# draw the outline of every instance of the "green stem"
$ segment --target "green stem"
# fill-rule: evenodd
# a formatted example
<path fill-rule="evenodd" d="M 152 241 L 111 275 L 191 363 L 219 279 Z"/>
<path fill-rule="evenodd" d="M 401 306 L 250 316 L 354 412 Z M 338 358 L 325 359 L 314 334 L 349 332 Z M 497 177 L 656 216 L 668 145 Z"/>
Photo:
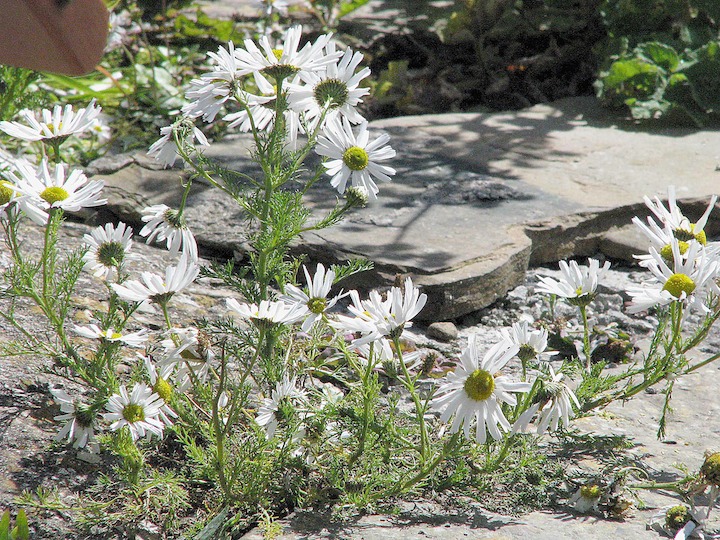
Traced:
<path fill-rule="evenodd" d="M 350 464 L 354 464 L 364 452 L 367 434 L 370 423 L 370 417 L 372 410 L 372 401 L 373 394 L 370 390 L 369 386 L 375 364 L 374 343 L 371 343 L 367 361 L 367 365 L 361 376 L 363 396 L 363 411 L 362 424 L 359 438 L 358 447 L 349 460 Z"/>
<path fill-rule="evenodd" d="M 450 440 L 445 443 L 442 450 L 436 455 L 434 459 L 421 468 L 415 475 L 404 481 L 400 480 L 392 487 L 385 491 L 374 496 L 372 499 L 376 501 L 396 495 L 401 494 L 405 492 L 426 478 L 450 455 L 455 451 L 461 434 L 457 432 L 452 435 Z"/>
<path fill-rule="evenodd" d="M 581 304 L 579 307 L 583 324 L 583 351 L 585 355 L 586 361 L 586 368 L 589 372 L 591 368 L 591 354 L 589 334 L 589 330 L 587 314 L 587 306 Z"/>
<path fill-rule="evenodd" d="M 424 464 L 427 458 L 429 447 L 427 428 L 424 416 L 426 407 L 422 405 L 420 398 L 415 387 L 416 379 L 411 376 L 404 361 L 399 337 L 395 336 L 393 342 L 405 380 L 401 379 L 400 380 L 410 394 L 415 407 L 416 417 L 420 427 L 420 449 L 419 453 L 421 458 L 421 464 Z"/>

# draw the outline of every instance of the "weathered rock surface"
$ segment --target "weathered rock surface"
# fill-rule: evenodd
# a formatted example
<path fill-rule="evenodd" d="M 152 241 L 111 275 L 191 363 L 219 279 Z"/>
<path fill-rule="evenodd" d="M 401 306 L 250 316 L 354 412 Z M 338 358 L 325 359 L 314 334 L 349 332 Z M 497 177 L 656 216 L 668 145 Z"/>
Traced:
<path fill-rule="evenodd" d="M 601 252 L 612 258 L 628 260 L 643 241 L 625 227 L 634 215 L 647 213 L 641 198 L 645 195 L 665 197 L 668 185 L 675 185 L 688 215 L 698 218 L 720 179 L 720 132 L 673 129 L 644 132 L 629 126 L 615 126 L 592 98 L 572 98 L 550 105 L 539 105 L 526 110 L 494 114 L 464 113 L 394 118 L 373 123 L 374 130 L 389 132 L 398 155 L 391 164 L 399 171 L 392 183 L 382 185 L 379 200 L 332 229 L 306 234 L 296 249 L 323 263 L 365 256 L 375 263 L 375 271 L 353 285 L 377 286 L 391 283 L 397 273 L 410 274 L 430 297 L 422 316 L 428 321 L 453 319 L 493 303 L 522 282 L 527 266 Z M 157 166 L 138 156 L 119 170 L 108 174 L 108 164 L 98 168 L 109 187 L 110 210 L 126 220 L 137 222 L 142 205 L 161 202 L 177 206 L 181 195 L 179 170 L 158 170 Z M 244 251 L 248 228 L 234 201 L 219 191 L 197 182 L 190 196 L 187 217 L 202 249 L 225 256 Z M 248 137 L 234 136 L 213 145 L 207 153 L 229 167 L 256 175 L 258 166 L 247 158 Z M 335 203 L 336 194 L 325 181 L 309 192 L 309 203 L 318 217 Z M 717 221 L 709 223 L 710 235 L 720 230 Z"/>

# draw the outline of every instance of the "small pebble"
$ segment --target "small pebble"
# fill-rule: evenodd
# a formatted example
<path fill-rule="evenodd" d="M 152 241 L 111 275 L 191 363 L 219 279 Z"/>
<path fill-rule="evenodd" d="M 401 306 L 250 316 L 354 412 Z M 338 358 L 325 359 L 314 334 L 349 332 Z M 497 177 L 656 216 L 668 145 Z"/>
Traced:
<path fill-rule="evenodd" d="M 450 322 L 436 322 L 429 325 L 427 329 L 427 335 L 432 338 L 444 342 L 449 342 L 458 338 L 458 330 L 454 323 Z"/>

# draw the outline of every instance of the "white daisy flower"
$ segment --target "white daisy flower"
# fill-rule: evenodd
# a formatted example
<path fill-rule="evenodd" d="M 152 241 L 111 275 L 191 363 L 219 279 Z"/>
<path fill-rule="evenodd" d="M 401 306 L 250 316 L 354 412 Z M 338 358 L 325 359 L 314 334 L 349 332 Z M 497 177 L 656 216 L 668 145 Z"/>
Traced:
<path fill-rule="evenodd" d="M 23 140 L 32 142 L 41 140 L 62 142 L 71 135 L 77 135 L 89 130 L 101 111 L 101 107 L 96 106 L 94 98 L 88 107 L 73 111 L 72 106 L 68 104 L 63 108 L 57 104 L 52 111 L 44 108 L 41 112 L 41 118 L 36 117 L 35 113 L 29 110 L 24 110 L 19 113 L 26 123 L 4 121 L 0 123 L 0 129 L 9 135 Z"/>
<path fill-rule="evenodd" d="M 522 321 L 514 323 L 509 332 L 506 328 L 501 330 L 501 335 L 508 343 L 519 347 L 518 357 L 524 362 L 534 359 L 540 359 L 547 347 L 548 333 L 547 329 L 543 328 L 535 330 L 531 328 L 527 321 Z M 551 355 L 557 353 L 553 352 L 547 354 Z"/>
<path fill-rule="evenodd" d="M 256 0 L 256 3 L 260 4 L 260 6 L 264 8 L 266 16 L 271 16 L 273 12 L 276 12 L 283 16 L 287 16 L 289 4 L 287 0 Z"/>
<path fill-rule="evenodd" d="M 112 129 L 108 126 L 109 117 L 103 114 L 102 113 L 99 117 L 94 119 L 88 131 L 94 136 L 99 144 L 104 144 L 111 140 L 112 136 Z"/>
<path fill-rule="evenodd" d="M 305 399 L 305 395 L 301 390 L 296 387 L 296 382 L 295 378 L 290 379 L 286 378 L 277 384 L 270 397 L 264 399 L 256 417 L 256 423 L 265 429 L 266 435 L 268 439 L 272 439 L 280 422 L 289 419 L 295 411 L 295 407 L 292 403 L 293 400 L 297 401 Z"/>
<path fill-rule="evenodd" d="M 179 216 L 177 211 L 163 204 L 146 207 L 143 211 L 142 221 L 146 223 L 140 232 L 141 236 L 147 237 L 146 243 L 150 244 L 152 241 L 166 242 L 166 246 L 172 255 L 177 255 L 180 251 L 187 252 L 192 261 L 198 261 L 197 243 L 194 236 L 187 226 L 184 216 Z"/>
<path fill-rule="evenodd" d="M 120 386 L 119 393 L 111 396 L 105 408 L 110 412 L 102 414 L 105 420 L 111 423 L 110 430 L 115 431 L 127 426 L 134 441 L 145 436 L 149 438 L 153 435 L 162 436 L 165 425 L 159 417 L 164 401 L 144 383 L 136 383 L 131 393 L 127 392 L 125 385 Z"/>
<path fill-rule="evenodd" d="M 143 362 L 150 378 L 151 390 L 159 396 L 164 402 L 160 409 L 159 416 L 166 426 L 171 426 L 172 422 L 169 418 L 177 418 L 177 415 L 169 406 L 173 393 L 173 389 L 169 381 L 175 368 L 171 365 L 154 364 L 152 358 L 138 354 L 138 356 Z"/>
<path fill-rule="evenodd" d="M 171 373 L 174 369 L 176 385 L 182 393 L 190 388 L 195 380 L 202 384 L 207 381 L 215 354 L 212 349 L 207 335 L 194 328 L 175 328 L 169 331 L 172 337 L 161 342 L 166 352 L 163 358 L 158 363 L 163 373 Z"/>
<path fill-rule="evenodd" d="M 267 322 L 277 324 L 292 324 L 300 320 L 307 315 L 308 309 L 307 305 L 296 303 L 290 304 L 283 301 L 277 301 L 263 300 L 259 304 L 241 304 L 235 299 L 226 299 L 227 307 L 238 314 L 242 317 L 257 322 Z"/>
<path fill-rule="evenodd" d="M 73 169 L 67 177 L 64 164 L 56 164 L 53 175 L 49 170 L 47 160 L 43 160 L 37 169 L 18 163 L 16 170 L 18 174 L 14 189 L 24 196 L 18 199 L 18 203 L 23 211 L 38 224 L 43 225 L 47 222 L 47 213 L 50 209 L 58 208 L 70 212 L 76 212 L 84 208 L 100 206 L 106 204 L 106 199 L 100 199 L 100 193 L 104 185 L 102 180 L 94 180 L 90 181 L 80 169 Z"/>
<path fill-rule="evenodd" d="M 335 305 L 338 300 L 344 296 L 343 294 L 338 295 L 330 299 L 327 298 L 335 278 L 335 272 L 332 270 L 326 270 L 322 264 L 318 264 L 316 268 L 314 278 L 310 276 L 306 266 L 302 265 L 306 280 L 306 286 L 304 290 L 290 284 L 286 285 L 286 295 L 281 298 L 285 303 L 298 303 L 307 307 L 307 315 L 301 327 L 303 332 L 307 332 L 317 320 L 321 319 L 327 311 Z"/>
<path fill-rule="evenodd" d="M 395 169 L 378 163 L 396 156 L 395 150 L 385 144 L 389 141 L 389 135 L 383 134 L 369 143 L 369 134 L 366 122 L 361 123 L 355 135 L 348 119 L 344 117 L 341 119 L 335 118 L 327 122 L 318 140 L 316 151 L 319 155 L 331 158 L 324 165 L 327 174 L 332 177 L 331 184 L 341 195 L 345 192 L 349 178 L 354 187 L 362 187 L 366 189 L 371 200 L 376 199 L 379 189 L 373 178 L 386 182 L 390 182 L 390 176 L 395 174 Z"/>
<path fill-rule="evenodd" d="M 112 284 L 112 288 L 122 300 L 137 302 L 151 301 L 160 304 L 166 303 L 174 294 L 181 291 L 191 284 L 199 274 L 199 268 L 195 262 L 191 261 L 186 252 L 182 252 L 178 265 L 166 267 L 165 277 L 149 272 L 142 272 L 141 277 L 142 282 L 138 280 L 125 281 L 123 285 Z"/>
<path fill-rule="evenodd" d="M 517 401 L 511 392 L 528 392 L 532 384 L 523 382 L 513 382 L 498 373 L 518 351 L 520 347 L 514 346 L 508 347 L 508 342 L 502 341 L 493 346 L 481 359 L 475 336 L 471 336 L 468 346 L 462 353 L 458 367 L 454 371 L 447 374 L 431 402 L 431 408 L 442 412 L 440 420 L 445 423 L 454 415 L 450 432 L 457 433 L 462 425 L 466 439 L 471 437 L 471 429 L 475 423 L 475 439 L 480 444 L 485 444 L 488 431 L 494 440 L 502 440 L 502 431 L 510 432 L 512 427 L 500 408 L 502 404 L 516 405 Z"/>
<path fill-rule="evenodd" d="M 359 339 L 354 341 L 352 345 L 357 346 L 377 340 L 384 336 L 392 338 L 399 337 L 404 329 L 412 325 L 411 321 L 423 308 L 427 300 L 427 295 L 420 292 L 418 288 L 413 285 L 412 280 L 409 276 L 404 283 L 404 288 L 392 287 L 384 299 L 377 291 L 371 291 L 368 300 L 361 301 L 357 291 L 349 291 L 353 303 L 347 308 L 356 317 L 339 316 L 337 321 L 331 323 L 333 327 L 345 332 L 358 332 L 364 335 Z"/>
<path fill-rule="evenodd" d="M 273 125 L 275 116 L 274 103 L 276 97 L 274 88 L 271 87 L 268 93 L 263 95 L 256 95 L 244 91 L 238 92 L 238 98 L 241 109 L 235 112 L 226 114 L 222 119 L 229 122 L 228 127 L 237 129 L 242 132 L 248 132 L 252 131 L 253 127 L 258 131 L 266 131 L 271 129 Z M 261 92 L 265 92 L 264 85 L 259 85 Z"/>
<path fill-rule="evenodd" d="M 691 223 L 689 219 L 684 215 L 677 205 L 675 190 L 675 186 L 668 186 L 668 207 L 666 208 L 661 200 L 656 197 L 652 201 L 645 195 L 644 200 L 646 205 L 660 221 L 663 228 L 666 224 L 672 229 L 675 237 L 681 241 L 688 242 L 692 240 L 696 240 L 702 244 L 706 244 L 706 234 L 703 229 L 707 222 L 710 213 L 714 207 L 718 197 L 714 194 L 706 210 L 699 220 L 695 223 Z"/>
<path fill-rule="evenodd" d="M 332 36 L 328 34 L 322 35 L 313 43 L 308 43 L 298 52 L 298 48 L 302 33 L 302 26 L 297 25 L 288 29 L 285 34 L 281 46 L 272 46 L 267 36 L 261 37 L 259 41 L 260 49 L 250 38 L 244 41 L 245 49 L 236 49 L 235 53 L 240 69 L 250 72 L 258 71 L 276 80 L 289 78 L 301 71 L 317 71 L 338 59 L 341 53 L 327 54 L 325 48 Z"/>
<path fill-rule="evenodd" d="M 65 421 L 66 423 L 61 429 L 55 438 L 56 442 L 67 438 L 67 442 L 72 442 L 74 448 L 86 448 L 91 453 L 99 453 L 99 445 L 94 437 L 95 417 L 90 408 L 68 395 L 64 390 L 51 388 L 51 392 L 55 401 L 60 407 L 62 414 L 54 417 L 55 421 Z"/>
<path fill-rule="evenodd" d="M 633 298 L 627 307 L 628 313 L 637 313 L 658 305 L 665 305 L 678 301 L 692 309 L 708 312 L 709 310 L 704 303 L 708 292 L 720 293 L 720 289 L 715 282 L 719 268 L 718 260 L 709 260 L 702 245 L 698 242 L 691 242 L 684 257 L 680 252 L 679 241 L 673 239 L 671 246 L 673 256 L 670 267 L 664 257 L 651 247 L 649 252 L 653 258 L 647 262 L 646 267 L 652 274 L 651 280 L 644 282 L 639 286 L 628 288 L 627 292 Z"/>
<path fill-rule="evenodd" d="M 632 221 L 650 241 L 650 246 L 654 248 L 670 265 L 673 257 L 671 244 L 676 239 L 671 227 L 668 223 L 662 228 L 650 217 L 647 218 L 647 225 L 641 221 L 638 217 L 634 217 Z M 638 260 L 639 265 L 645 267 L 655 258 L 649 254 L 635 255 L 633 257 Z M 683 241 L 677 241 L 681 256 L 684 256 L 689 248 L 689 242 Z M 696 240 L 690 240 L 691 243 Z"/>
<path fill-rule="evenodd" d="M 127 253 L 131 250 L 133 229 L 121 222 L 116 226 L 110 223 L 98 227 L 82 237 L 89 248 L 83 257 L 84 269 L 97 278 L 108 280 L 112 278 L 127 259 L 135 258 L 133 254 Z"/>
<path fill-rule="evenodd" d="M 363 58 L 363 54 L 347 49 L 338 63 L 330 63 L 324 71 L 300 73 L 300 77 L 304 84 L 291 83 L 287 85 L 289 106 L 298 113 L 313 130 L 326 110 L 326 121 L 339 115 L 347 118 L 353 124 L 360 124 L 364 119 L 356 110 L 357 105 L 362 102 L 361 98 L 369 93 L 369 88 L 358 88 L 360 81 L 370 75 L 370 69 L 366 67 L 355 74 L 355 71 Z M 336 53 L 334 43 L 329 43 L 325 50 L 332 54 Z"/>
<path fill-rule="evenodd" d="M 610 267 L 610 263 L 606 261 L 601 268 L 598 260 L 590 258 L 587 266 L 578 264 L 574 261 L 570 261 L 569 265 L 566 261 L 560 261 L 559 264 L 562 275 L 560 281 L 551 277 L 541 276 L 537 288 L 539 292 L 556 295 L 563 298 L 571 304 L 579 306 L 587 306 L 595 297 L 599 281 Z"/>
<path fill-rule="evenodd" d="M 570 419 L 574 418 L 573 403 L 579 409 L 580 405 L 573 391 L 563 382 L 564 374 L 556 374 L 552 366 L 548 364 L 551 379 L 539 381 L 540 389 L 535 397 L 535 401 L 518 419 L 513 426 L 513 433 L 526 430 L 529 423 L 539 413 L 536 423 L 537 434 L 545 434 L 548 430 L 557 431 L 559 425 L 563 425 L 566 429 L 570 424 Z"/>
<path fill-rule="evenodd" d="M 197 140 L 198 145 L 204 147 L 209 146 L 209 142 L 203 133 L 196 127 L 191 119 L 187 117 L 182 117 L 171 125 L 160 129 L 161 138 L 151 145 L 148 152 L 149 156 L 154 157 L 166 167 L 171 167 L 180 156 L 175 138 L 176 137 L 187 145 L 191 145 L 193 140 Z"/>
<path fill-rule="evenodd" d="M 18 192 L 13 188 L 13 184 L 5 180 L 0 180 L 0 215 L 2 215 L 7 207 L 12 203 L 13 203 L 18 196 Z"/>
<path fill-rule="evenodd" d="M 123 334 L 115 331 L 111 328 L 103 331 L 97 324 L 92 324 L 88 326 L 82 326 L 74 325 L 73 329 L 79 335 L 84 338 L 102 340 L 109 342 L 120 342 L 133 347 L 142 347 L 148 338 L 148 331 L 145 329 L 133 333 Z"/>
<path fill-rule="evenodd" d="M 230 41 L 227 49 L 221 46 L 216 53 L 208 52 L 212 65 L 212 70 L 201 75 L 200 79 L 193 79 L 190 83 L 190 89 L 184 94 L 189 103 L 183 106 L 182 112 L 192 118 L 201 116 L 205 122 L 212 122 L 228 100 L 233 100 L 237 92 L 241 92 L 241 83 L 240 78 L 251 71 L 240 69 L 235 54 L 234 42 Z"/>

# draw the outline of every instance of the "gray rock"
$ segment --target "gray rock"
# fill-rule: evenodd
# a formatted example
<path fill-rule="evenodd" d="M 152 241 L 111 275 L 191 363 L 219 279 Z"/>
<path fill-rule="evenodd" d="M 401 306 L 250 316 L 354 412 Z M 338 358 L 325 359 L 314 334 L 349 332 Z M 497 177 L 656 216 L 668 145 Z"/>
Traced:
<path fill-rule="evenodd" d="M 388 131 L 398 155 L 391 165 L 399 171 L 391 183 L 382 185 L 378 201 L 352 214 L 337 227 L 305 234 L 293 250 L 325 264 L 363 256 L 374 262 L 375 270 L 347 283 L 348 287 L 369 288 L 392 284 L 395 274 L 409 274 L 430 298 L 419 318 L 428 321 L 455 319 L 495 302 L 522 282 L 528 266 L 552 263 L 564 258 L 591 256 L 601 252 L 612 259 L 631 261 L 633 252 L 642 251 L 642 238 L 627 227 L 634 215 L 647 215 L 642 195 L 665 195 L 668 184 L 675 184 L 684 210 L 693 220 L 700 216 L 720 177 L 715 168 L 718 158 L 707 149 L 720 147 L 720 132 L 673 129 L 649 133 L 616 127 L 598 108 L 593 98 L 575 98 L 514 112 L 490 114 L 476 113 L 429 115 L 388 119 L 372 123 L 375 131 Z M 144 204 L 179 204 L 183 170 L 161 170 L 136 155 L 134 162 L 110 174 L 99 175 L 108 185 L 109 208 L 118 216 L 137 224 Z M 199 182 L 195 184 L 188 200 L 188 221 L 203 251 L 229 257 L 247 250 L 248 227 L 231 198 Z M 256 176 L 259 167 L 248 158 L 249 137 L 233 136 L 211 146 L 207 153 L 225 166 Z M 338 199 L 328 182 L 321 182 L 307 194 L 315 219 L 319 219 Z M 720 221 L 714 216 L 706 228 L 710 236 L 720 231 Z"/>
<path fill-rule="evenodd" d="M 454 323 L 450 322 L 434 322 L 428 326 L 426 332 L 429 337 L 444 342 L 449 342 L 458 338 L 458 330 Z"/>

